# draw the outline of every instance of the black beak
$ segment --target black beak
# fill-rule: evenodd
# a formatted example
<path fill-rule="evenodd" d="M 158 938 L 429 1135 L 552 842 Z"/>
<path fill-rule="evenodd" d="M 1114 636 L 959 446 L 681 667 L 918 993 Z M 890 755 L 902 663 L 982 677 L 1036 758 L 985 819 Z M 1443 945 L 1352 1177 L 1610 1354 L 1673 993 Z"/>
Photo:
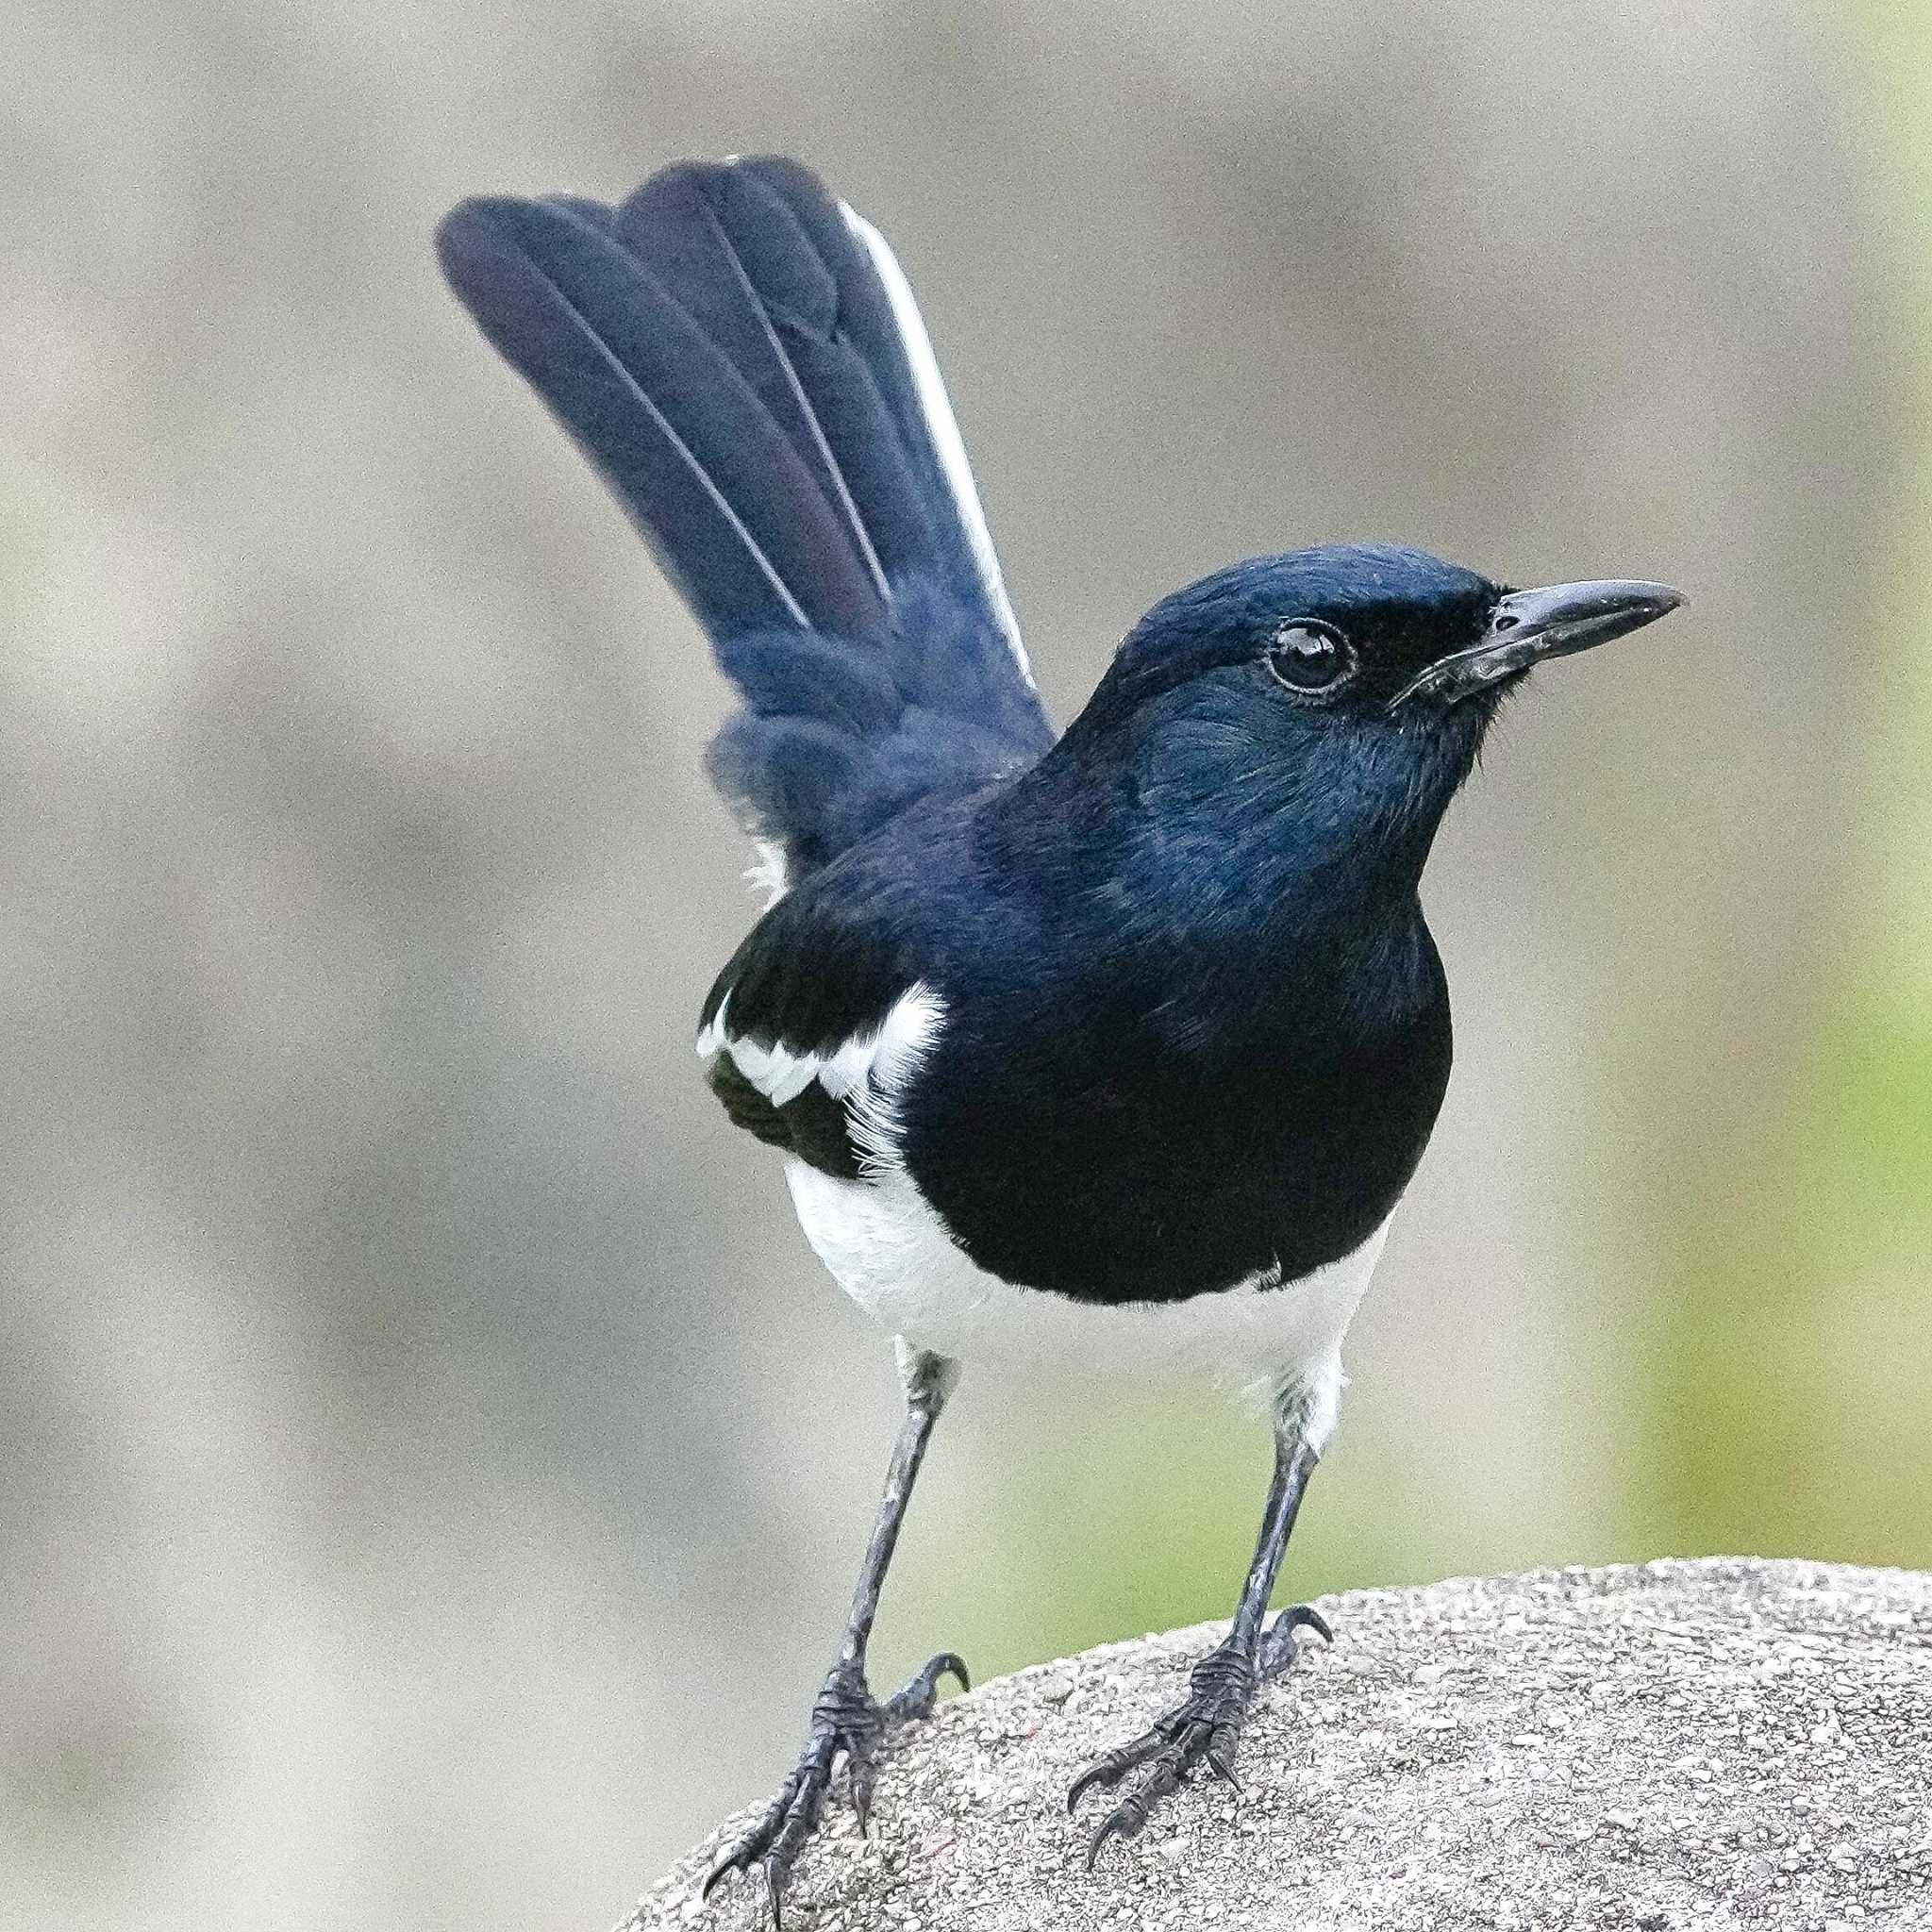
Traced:
<path fill-rule="evenodd" d="M 1421 673 L 1391 702 L 1391 708 L 1424 693 L 1451 703 L 1530 668 L 1540 661 L 1588 649 L 1655 622 L 1686 602 L 1682 592 L 1660 583 L 1607 579 L 1509 591 L 1497 602 L 1483 641 L 1442 658 Z"/>

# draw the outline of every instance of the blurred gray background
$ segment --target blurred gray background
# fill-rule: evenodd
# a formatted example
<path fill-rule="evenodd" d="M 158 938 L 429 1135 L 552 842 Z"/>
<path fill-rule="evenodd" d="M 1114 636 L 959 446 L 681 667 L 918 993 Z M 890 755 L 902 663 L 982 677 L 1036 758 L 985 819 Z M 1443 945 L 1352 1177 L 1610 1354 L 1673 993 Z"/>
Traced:
<path fill-rule="evenodd" d="M 1722 1546 L 1932 1560 L 1925 1218 L 1932 1140 L 1924 658 L 1924 31 L 1707 0 L 1280 5 L 470 4 L 26 4 L 0 142 L 6 466 L 0 476 L 0 1031 L 8 1066 L 0 1322 L 0 1924 L 113 1928 L 596 1927 L 725 1808 L 762 1794 L 789 1763 L 848 1591 L 897 1406 L 889 1351 L 817 1270 L 767 1152 L 731 1130 L 695 1074 L 695 1007 L 752 914 L 743 847 L 696 763 L 725 697 L 691 625 L 584 464 L 474 334 L 435 277 L 430 228 L 475 190 L 624 192 L 666 158 L 758 148 L 800 153 L 891 236 L 924 302 L 1048 700 L 1070 716 L 1125 625 L 1167 588 L 1244 553 L 1334 538 L 1403 538 L 1513 579 L 1656 575 L 1691 592 L 1682 618 L 1554 676 L 1516 709 L 1440 846 L 1427 897 L 1458 996 L 1458 1077 L 1352 1351 L 1355 1386 L 1288 1588 Z M 1245 1563 L 1267 1454 L 1254 1426 L 1191 1386 L 1021 1382 L 970 1375 L 944 1428 L 885 1609 L 878 1676 L 951 1644 L 984 1672 L 1226 1607 Z"/>

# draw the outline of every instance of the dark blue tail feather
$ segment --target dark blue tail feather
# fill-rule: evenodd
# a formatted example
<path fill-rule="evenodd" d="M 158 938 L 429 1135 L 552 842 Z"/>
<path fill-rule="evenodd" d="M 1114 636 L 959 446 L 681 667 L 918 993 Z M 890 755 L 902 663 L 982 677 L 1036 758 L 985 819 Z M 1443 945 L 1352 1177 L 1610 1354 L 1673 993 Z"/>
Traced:
<path fill-rule="evenodd" d="M 1031 760 L 1053 737 L 1030 682 L 922 325 L 885 247 L 795 162 L 760 159 L 667 168 L 615 209 L 577 197 L 471 200 L 447 217 L 438 236 L 444 273 L 489 339 L 532 385 L 604 475 L 712 639 L 746 706 L 713 742 L 709 770 L 756 832 L 779 843 L 796 878 L 921 796 L 968 788 Z"/>
<path fill-rule="evenodd" d="M 796 632 L 754 634 L 721 644 L 718 658 L 747 701 L 710 742 L 706 768 L 720 791 L 740 806 L 751 829 L 783 846 L 790 879 L 803 876 L 920 799 L 963 793 L 1029 766 L 1053 740 L 1039 700 L 1020 676 L 1005 643 L 954 600 L 913 583 L 896 597 L 894 630 L 866 641 L 822 637 L 807 643 Z"/>
<path fill-rule="evenodd" d="M 720 637 L 772 621 L 862 629 L 879 622 L 882 604 L 806 465 L 730 360 L 616 238 L 614 225 L 597 222 L 577 206 L 502 198 L 467 202 L 446 220 L 441 235 L 444 270 L 493 344 L 535 386 L 652 541 L 662 564 L 709 631 Z"/>

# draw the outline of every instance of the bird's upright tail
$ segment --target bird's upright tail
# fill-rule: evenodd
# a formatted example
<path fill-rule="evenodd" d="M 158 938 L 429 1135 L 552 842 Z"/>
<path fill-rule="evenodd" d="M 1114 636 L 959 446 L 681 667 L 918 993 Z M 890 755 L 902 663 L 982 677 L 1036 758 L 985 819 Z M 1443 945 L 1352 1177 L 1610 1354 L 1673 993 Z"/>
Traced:
<path fill-rule="evenodd" d="M 885 242 L 796 161 L 766 158 L 668 167 L 616 208 L 575 197 L 471 199 L 453 210 L 438 232 L 447 279 L 491 341 L 534 388 L 605 477 L 706 629 L 745 704 L 711 745 L 710 772 L 756 834 L 781 846 L 793 879 L 922 795 L 973 786 L 1028 760 L 1051 742 L 950 407 L 911 291 Z"/>

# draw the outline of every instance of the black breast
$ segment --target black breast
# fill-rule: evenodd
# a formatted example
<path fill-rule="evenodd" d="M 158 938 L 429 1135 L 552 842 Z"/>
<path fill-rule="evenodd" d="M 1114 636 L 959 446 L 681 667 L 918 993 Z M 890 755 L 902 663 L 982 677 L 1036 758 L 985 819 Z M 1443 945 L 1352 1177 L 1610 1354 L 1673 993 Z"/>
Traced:
<path fill-rule="evenodd" d="M 975 1263 L 1008 1280 L 1102 1303 L 1180 1300 L 1273 1270 L 1291 1281 L 1355 1250 L 1386 1220 L 1418 1164 L 1446 1088 L 1452 1052 L 1447 995 L 1430 946 L 1433 991 L 1406 1019 L 1363 1041 L 1340 1024 L 1330 1032 L 1257 1027 L 1250 1037 L 1205 1050 L 1176 1044 L 1172 1027 L 1147 1025 L 1085 1039 L 1048 1025 L 1023 1045 L 1005 1038 L 996 1014 L 956 1011 L 908 1109 L 907 1158 L 914 1177 Z"/>

